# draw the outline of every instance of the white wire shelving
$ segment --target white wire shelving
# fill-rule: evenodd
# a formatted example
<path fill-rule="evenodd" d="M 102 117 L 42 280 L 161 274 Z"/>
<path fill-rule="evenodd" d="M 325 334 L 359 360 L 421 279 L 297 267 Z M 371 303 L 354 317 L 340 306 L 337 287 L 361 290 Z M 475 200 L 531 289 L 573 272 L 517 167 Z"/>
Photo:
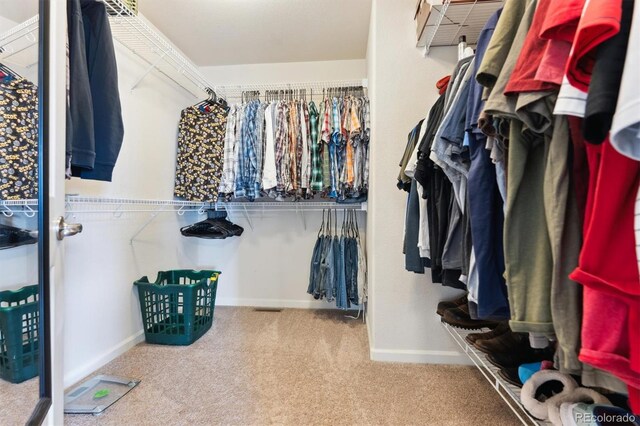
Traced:
<path fill-rule="evenodd" d="M 134 90 L 149 74 L 155 70 L 197 98 L 203 97 L 212 86 L 203 75 L 195 64 L 172 43 L 152 24 L 140 14 L 133 11 L 121 0 L 103 0 L 109 14 L 111 30 L 113 38 L 146 63 L 147 67 L 144 71 L 135 81 L 130 89 Z M 23 51 L 37 43 L 37 35 L 32 34 L 38 29 L 39 20 L 37 15 L 14 27 L 0 36 L 0 54 L 0 59 L 4 59 Z M 13 44 L 19 40 L 27 38 L 27 42 L 22 42 L 14 49 Z"/>
<path fill-rule="evenodd" d="M 504 0 L 476 0 L 462 1 L 442 0 L 441 4 L 430 5 L 431 9 L 422 37 L 418 40 L 417 47 L 424 47 L 424 57 L 428 56 L 431 47 L 442 46 L 453 46 L 458 44 L 460 36 L 465 36 L 468 44 L 475 45 L 481 31 L 487 21 L 495 11 L 502 7 Z"/>
<path fill-rule="evenodd" d="M 110 16 L 111 30 L 114 38 L 124 46 L 147 63 L 148 67 L 132 86 L 131 90 L 136 88 L 150 72 L 156 70 L 187 91 L 197 98 L 206 94 L 206 89 L 213 87 L 198 69 L 195 64 L 174 45 L 156 28 L 140 14 L 133 11 L 121 0 L 103 0 Z"/>
<path fill-rule="evenodd" d="M 299 90 L 303 89 L 307 90 L 307 96 L 315 95 L 322 95 L 323 90 L 334 88 L 344 88 L 342 87 L 353 88 L 362 87 L 366 89 L 368 85 L 368 79 L 353 79 L 351 80 L 338 80 L 318 81 L 302 82 L 280 83 L 247 84 L 227 85 L 217 85 L 213 87 L 216 93 L 226 99 L 236 100 L 241 98 L 243 92 L 258 91 L 263 95 L 265 91 L 282 90 Z"/>
<path fill-rule="evenodd" d="M 367 203 L 344 204 L 333 201 L 304 200 L 298 201 L 284 201 L 280 202 L 259 200 L 252 202 L 245 201 L 223 202 L 207 202 L 172 200 L 89 197 L 67 195 L 65 199 L 65 213 L 67 217 L 75 218 L 79 215 L 90 214 L 107 214 L 110 219 L 120 219 L 125 215 L 143 213 L 148 213 L 149 217 L 133 236 L 131 242 L 162 213 L 175 213 L 179 216 L 183 216 L 187 213 L 205 214 L 207 210 L 216 209 L 225 210 L 231 215 L 241 214 L 247 221 L 251 229 L 255 229 L 252 217 L 259 213 L 261 217 L 270 212 L 295 212 L 301 220 L 305 230 L 307 229 L 306 212 L 318 212 L 330 209 L 343 210 L 367 211 Z M 17 214 L 23 214 L 28 217 L 35 217 L 38 211 L 38 200 L 0 200 L 0 213 L 5 217 L 11 217 Z"/>
<path fill-rule="evenodd" d="M 465 337 L 472 332 L 483 332 L 489 330 L 479 330 L 469 331 L 463 330 L 453 327 L 446 323 L 442 322 L 443 327 L 447 330 L 454 340 L 469 358 L 518 418 L 523 425 L 544 426 L 551 424 L 534 418 L 525 410 L 520 401 L 520 388 L 509 383 L 502 379 L 498 374 L 499 369 L 488 361 L 485 354 L 478 350 L 466 341 Z"/>
<path fill-rule="evenodd" d="M 195 212 L 199 214 L 203 214 L 212 209 L 223 209 L 231 215 L 242 214 L 253 231 L 252 213 L 259 213 L 263 215 L 267 212 L 296 212 L 300 218 L 306 231 L 307 227 L 305 212 L 314 211 L 322 211 L 327 209 L 367 211 L 367 203 L 347 204 L 341 204 L 334 202 L 305 201 L 293 202 L 272 202 L 266 201 L 244 202 L 205 202 L 170 200 L 109 198 L 73 196 L 68 195 L 66 199 L 66 215 L 74 218 L 79 214 L 95 213 L 110 214 L 115 218 L 119 218 L 128 213 L 150 213 L 149 217 L 138 229 L 131 238 L 131 242 L 163 212 L 173 212 L 180 216 L 188 212 Z"/>
<path fill-rule="evenodd" d="M 39 16 L 37 15 L 13 27 L 0 35 L 0 60 L 7 61 L 12 57 L 26 51 L 31 47 L 37 45 L 38 39 Z M 33 62 L 29 58 L 30 63 L 21 65 L 30 66 Z M 35 61 L 38 61 L 36 56 Z"/>
<path fill-rule="evenodd" d="M 27 199 L 25 200 L 0 200 L 0 211 L 4 217 L 12 217 L 16 213 L 21 213 L 28 217 L 34 217 L 37 213 L 38 199 Z"/>

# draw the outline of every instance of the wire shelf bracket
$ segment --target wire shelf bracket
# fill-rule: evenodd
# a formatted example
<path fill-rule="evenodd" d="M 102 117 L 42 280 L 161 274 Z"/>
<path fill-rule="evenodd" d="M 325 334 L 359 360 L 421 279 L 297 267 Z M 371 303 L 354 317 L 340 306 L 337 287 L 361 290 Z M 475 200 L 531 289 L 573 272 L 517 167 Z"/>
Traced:
<path fill-rule="evenodd" d="M 172 43 L 140 13 L 133 11 L 123 0 L 103 0 L 110 16 L 110 20 L 113 37 L 120 43 L 149 65 L 143 74 L 136 81 L 130 90 L 134 90 L 152 71 L 156 70 L 197 98 L 202 96 L 211 85 L 193 62 Z"/>
<path fill-rule="evenodd" d="M 513 412 L 524 426 L 534 426 L 547 425 L 548 423 L 539 421 L 532 417 L 521 404 L 520 399 L 520 389 L 515 386 L 508 383 L 499 377 L 497 373 L 498 369 L 486 360 L 486 355 L 476 349 L 466 342 L 465 338 L 470 332 L 457 329 L 442 321 L 443 326 L 455 341 L 496 391 Z"/>
<path fill-rule="evenodd" d="M 418 41 L 418 47 L 424 47 L 423 52 L 424 57 L 428 56 L 432 47 L 439 46 L 453 46 L 457 44 L 460 36 L 464 35 L 470 45 L 476 44 L 478 38 L 482 29 L 491 15 L 503 5 L 504 0 L 476 0 L 462 1 L 442 0 L 441 4 L 432 5 L 423 35 Z"/>

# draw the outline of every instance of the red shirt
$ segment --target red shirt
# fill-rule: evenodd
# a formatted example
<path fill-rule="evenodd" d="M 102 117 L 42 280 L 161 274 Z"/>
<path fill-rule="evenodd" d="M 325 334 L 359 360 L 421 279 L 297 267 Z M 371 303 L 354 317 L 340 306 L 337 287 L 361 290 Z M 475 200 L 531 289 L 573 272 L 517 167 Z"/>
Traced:
<path fill-rule="evenodd" d="M 539 35 L 543 38 L 553 40 L 561 40 L 569 43 L 573 42 L 584 6 L 585 0 L 564 0 L 560 2 L 555 1 L 552 13 L 547 14 L 541 28 Z"/>
<path fill-rule="evenodd" d="M 579 23 L 585 0 L 565 0 L 561 2 L 555 2 L 553 9 L 550 13 L 547 13 L 540 29 L 539 35 L 541 38 L 549 40 L 544 53 L 535 77 L 538 80 L 553 83 L 560 85 L 565 74 L 566 64 L 571 50 L 571 46 Z"/>
<path fill-rule="evenodd" d="M 622 12 L 621 0 L 588 0 L 579 23 L 567 65 L 566 74 L 570 83 L 577 88 L 586 92 L 589 86 L 591 74 L 595 59 L 595 48 L 603 42 L 619 32 Z"/>
<path fill-rule="evenodd" d="M 549 40 L 540 38 L 539 33 L 548 11 L 553 12 L 550 6 L 553 0 L 540 0 L 538 4 L 528 33 L 512 74 L 503 94 L 507 95 L 522 92 L 532 92 L 553 90 L 558 88 L 557 84 L 547 82 L 536 79 L 536 74 Z"/>

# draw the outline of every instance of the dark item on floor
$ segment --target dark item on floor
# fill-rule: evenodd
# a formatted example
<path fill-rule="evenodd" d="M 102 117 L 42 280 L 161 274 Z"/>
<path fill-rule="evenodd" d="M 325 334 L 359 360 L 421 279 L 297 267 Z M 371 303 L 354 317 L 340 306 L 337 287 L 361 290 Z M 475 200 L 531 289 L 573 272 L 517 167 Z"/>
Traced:
<path fill-rule="evenodd" d="M 98 415 L 104 411 L 124 396 L 141 382 L 138 380 L 106 375 L 99 375 L 86 381 L 68 392 L 65 393 L 64 412 L 67 414 L 91 414 Z"/>
<path fill-rule="evenodd" d="M 0 225 L 0 250 L 7 249 L 30 244 L 36 244 L 38 240 L 34 233 L 38 233 L 37 232 L 6 225 Z"/>
<path fill-rule="evenodd" d="M 497 337 L 511 330 L 510 329 L 507 321 L 503 321 L 498 324 L 494 329 L 487 332 L 481 333 L 471 333 L 466 336 L 465 339 L 468 343 L 473 344 L 478 340 L 482 339 L 487 340 Z"/>
<path fill-rule="evenodd" d="M 465 294 L 452 300 L 448 300 L 442 301 L 438 303 L 436 313 L 442 317 L 445 311 L 449 309 L 458 307 L 459 306 L 468 304 L 467 294 Z"/>
<path fill-rule="evenodd" d="M 519 379 L 518 368 L 517 367 L 513 368 L 503 368 L 498 371 L 498 375 L 504 380 L 508 383 L 521 388 L 523 385 Z"/>
<path fill-rule="evenodd" d="M 222 210 L 207 210 L 207 219 L 181 228 L 180 231 L 183 236 L 190 237 L 194 237 L 208 239 L 224 239 L 230 237 L 242 235 L 244 229 L 226 219 L 227 215 L 227 212 Z"/>
<path fill-rule="evenodd" d="M 13 383 L 20 383 L 37 376 L 39 372 L 39 349 L 38 345 L 39 319 L 39 287 L 38 284 L 24 287 L 16 291 L 0 291 L 0 378 Z"/>
<path fill-rule="evenodd" d="M 464 304 L 454 308 L 452 308 L 445 310 L 441 320 L 446 323 L 454 327 L 469 330 L 475 330 L 485 328 L 489 328 L 493 329 L 499 325 L 499 322 L 486 320 L 476 320 L 471 318 L 469 312 L 468 304 Z"/>
<path fill-rule="evenodd" d="M 220 271 L 208 270 L 197 271 L 191 270 L 160 271 L 154 283 L 150 283 L 146 276 L 133 283 L 139 291 L 139 299 L 146 341 L 150 343 L 172 345 L 189 345 L 197 340 L 210 329 L 213 321 L 216 293 Z"/>

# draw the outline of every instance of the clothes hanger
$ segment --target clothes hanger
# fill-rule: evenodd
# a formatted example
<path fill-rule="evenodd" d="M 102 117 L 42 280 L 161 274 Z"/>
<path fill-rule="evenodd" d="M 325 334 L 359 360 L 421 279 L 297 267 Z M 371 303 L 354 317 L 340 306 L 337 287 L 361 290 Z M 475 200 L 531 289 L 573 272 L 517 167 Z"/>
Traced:
<path fill-rule="evenodd" d="M 324 226 L 325 224 L 325 209 L 323 209 L 322 212 L 322 221 L 321 226 L 318 233 L 317 237 L 320 238 L 322 234 L 323 237 Z"/>
<path fill-rule="evenodd" d="M 9 77 L 12 79 L 20 79 L 21 77 L 19 74 L 7 66 L 1 63 L 0 64 L 0 71 L 1 71 L 7 76 L 4 78 Z"/>

